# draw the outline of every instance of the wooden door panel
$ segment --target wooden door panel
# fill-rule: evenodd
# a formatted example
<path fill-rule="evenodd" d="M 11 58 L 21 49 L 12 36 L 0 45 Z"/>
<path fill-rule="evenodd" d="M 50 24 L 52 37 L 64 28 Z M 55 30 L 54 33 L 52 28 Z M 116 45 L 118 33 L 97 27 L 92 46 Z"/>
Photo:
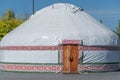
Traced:
<path fill-rule="evenodd" d="M 71 46 L 69 45 L 67 45 L 63 47 L 63 73 L 70 73 L 70 60 L 69 62 L 70 54 L 70 50 Z"/>
<path fill-rule="evenodd" d="M 70 67 L 71 65 L 71 70 L 70 68 L 71 71 L 69 72 L 74 73 L 78 73 L 78 54 L 79 50 L 78 52 L 78 46 L 71 46 L 71 57 L 73 58 L 73 62 L 72 60 Z"/>
<path fill-rule="evenodd" d="M 78 73 L 78 55 L 79 51 L 78 50 L 78 46 L 76 45 L 64 45 L 63 48 L 63 73 Z"/>

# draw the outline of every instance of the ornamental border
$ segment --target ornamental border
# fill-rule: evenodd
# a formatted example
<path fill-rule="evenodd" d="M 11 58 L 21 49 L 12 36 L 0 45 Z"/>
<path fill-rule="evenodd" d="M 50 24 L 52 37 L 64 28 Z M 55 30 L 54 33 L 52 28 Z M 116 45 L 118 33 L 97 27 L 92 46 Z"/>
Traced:
<path fill-rule="evenodd" d="M 0 46 L 0 50 L 62 50 L 63 48 L 63 46 Z M 120 50 L 120 47 L 114 46 L 78 46 L 78 49 L 81 50 L 91 51 L 94 50 L 94 51 L 97 50 L 97 51 L 102 50 Z"/>
<path fill-rule="evenodd" d="M 62 40 L 62 43 L 60 43 L 64 45 L 67 44 L 77 44 L 78 45 L 82 42 L 79 40 Z"/>
<path fill-rule="evenodd" d="M 61 65 L 32 65 L 18 64 L 0 64 L 0 70 L 7 71 L 21 71 L 34 72 L 53 72 L 57 73 L 62 70 L 60 69 L 62 68 Z"/>
<path fill-rule="evenodd" d="M 94 64 L 95 65 L 91 64 L 88 64 L 84 65 L 79 65 L 78 68 L 79 72 L 82 71 L 94 71 L 92 72 L 97 71 L 113 71 L 120 70 L 120 64 L 106 64 L 100 65 L 102 64 L 98 65 Z"/>
<path fill-rule="evenodd" d="M 26 72 L 36 72 L 45 73 L 43 72 L 48 73 L 61 73 L 62 71 L 62 65 L 32 65 L 18 64 L 0 64 L 0 71 L 11 71 Z M 85 72 L 90 71 L 94 71 L 92 72 L 97 71 L 99 71 L 97 72 L 102 71 L 111 71 L 120 70 L 120 65 L 118 64 L 105 64 L 101 65 L 78 65 L 78 72 L 87 71 Z"/>

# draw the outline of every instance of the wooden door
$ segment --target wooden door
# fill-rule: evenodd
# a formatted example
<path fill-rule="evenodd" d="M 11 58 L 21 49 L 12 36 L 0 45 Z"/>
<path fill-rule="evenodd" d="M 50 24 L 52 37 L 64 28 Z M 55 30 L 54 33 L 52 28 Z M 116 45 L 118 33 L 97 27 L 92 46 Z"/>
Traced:
<path fill-rule="evenodd" d="M 69 60 L 70 56 L 70 52 L 71 46 L 69 45 L 65 45 L 63 48 L 63 73 L 70 73 L 70 61 Z"/>
<path fill-rule="evenodd" d="M 71 71 L 69 72 L 74 73 L 78 73 L 78 46 L 73 45 L 72 47 L 71 45 L 71 58 L 73 58 L 73 60 L 71 62 L 71 70 L 70 68 Z"/>
<path fill-rule="evenodd" d="M 78 52 L 78 46 L 76 45 L 64 45 L 63 48 L 63 73 L 78 73 L 78 54 L 79 50 Z"/>

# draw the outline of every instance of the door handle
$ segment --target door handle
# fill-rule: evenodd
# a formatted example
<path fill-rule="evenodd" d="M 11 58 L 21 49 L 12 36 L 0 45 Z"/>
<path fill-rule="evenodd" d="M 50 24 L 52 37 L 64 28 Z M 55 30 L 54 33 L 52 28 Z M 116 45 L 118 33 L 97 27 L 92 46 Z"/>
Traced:
<path fill-rule="evenodd" d="M 69 59 L 71 63 L 73 61 L 73 57 L 71 57 Z"/>

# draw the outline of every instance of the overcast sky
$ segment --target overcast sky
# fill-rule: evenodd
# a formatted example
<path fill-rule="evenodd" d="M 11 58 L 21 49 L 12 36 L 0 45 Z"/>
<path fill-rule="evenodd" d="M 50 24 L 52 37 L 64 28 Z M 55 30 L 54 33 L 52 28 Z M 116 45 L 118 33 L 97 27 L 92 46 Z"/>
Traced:
<path fill-rule="evenodd" d="M 98 20 L 102 20 L 104 25 L 105 25 L 111 29 L 114 30 L 116 30 L 116 28 L 118 24 L 118 20 L 120 20 L 120 0 L 35 0 L 35 11 L 37 11 L 42 8 L 50 5 L 54 3 L 60 3 L 58 2 L 62 3 L 62 2 L 66 3 L 70 3 L 80 7 L 84 9 L 87 13 L 91 15 Z M 27 13 L 31 14 L 32 12 L 32 0 L 0 0 L 0 16 L 2 16 L 6 10 L 11 9 L 18 15 L 16 16 L 25 16 L 23 15 Z"/>

